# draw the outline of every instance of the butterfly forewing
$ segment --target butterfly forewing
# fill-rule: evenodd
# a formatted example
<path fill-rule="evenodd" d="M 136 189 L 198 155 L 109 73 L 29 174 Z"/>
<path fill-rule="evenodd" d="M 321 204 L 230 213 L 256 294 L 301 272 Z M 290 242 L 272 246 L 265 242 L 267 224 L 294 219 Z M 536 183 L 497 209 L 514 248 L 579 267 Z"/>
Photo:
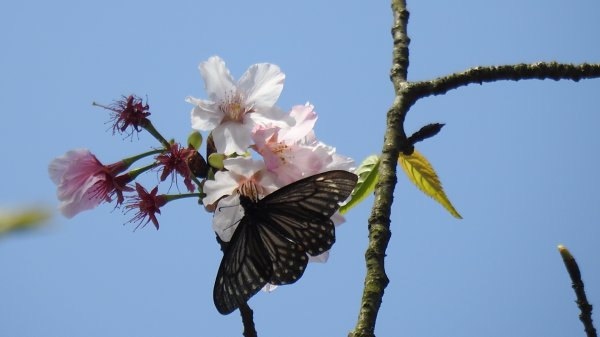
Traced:
<path fill-rule="evenodd" d="M 239 197 L 245 214 L 235 231 L 225 253 L 218 272 L 213 295 L 216 307 L 223 314 L 228 314 L 244 303 L 264 286 L 267 282 L 277 285 L 293 283 L 302 276 L 308 261 L 307 254 L 318 255 L 331 248 L 335 240 L 335 229 L 331 217 L 339 208 L 339 203 L 347 199 L 356 184 L 357 176 L 347 171 L 330 171 L 305 178 L 283 187 L 256 202 L 247 197 Z"/>
<path fill-rule="evenodd" d="M 255 294 L 264 286 L 271 276 L 272 272 L 272 262 L 262 242 L 257 226 L 253 224 L 251 219 L 243 218 L 237 228 L 226 250 L 220 265 L 215 284 L 213 295 L 214 301 L 218 311 L 222 314 L 229 314 Z"/>
<path fill-rule="evenodd" d="M 331 217 L 339 207 L 339 203 L 347 199 L 356 184 L 357 176 L 352 173 L 345 171 L 330 171 L 308 177 L 295 182 L 281 188 L 261 199 L 259 203 L 271 210 L 278 207 L 286 208 L 299 206 L 304 210 L 306 215 L 320 214 L 326 217 Z"/>
<path fill-rule="evenodd" d="M 306 217 L 305 215 L 283 212 L 272 212 L 269 227 L 301 245 L 308 254 L 314 256 L 318 255 L 330 249 L 335 241 L 335 228 L 333 223 L 330 218 L 318 217 Z"/>
<path fill-rule="evenodd" d="M 356 184 L 357 176 L 345 171 L 330 171 L 297 181 L 274 192 L 258 202 L 260 207 L 269 211 L 268 224 L 276 230 L 291 240 L 303 245 L 307 253 L 314 256 L 329 250 L 335 241 L 335 228 L 330 218 L 339 208 L 339 202 L 344 201 L 350 194 Z"/>

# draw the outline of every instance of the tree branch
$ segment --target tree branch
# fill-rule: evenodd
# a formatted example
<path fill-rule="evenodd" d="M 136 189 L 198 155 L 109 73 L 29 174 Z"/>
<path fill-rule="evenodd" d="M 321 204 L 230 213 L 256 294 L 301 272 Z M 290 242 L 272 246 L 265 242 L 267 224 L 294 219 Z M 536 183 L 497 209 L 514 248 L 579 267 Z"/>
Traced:
<path fill-rule="evenodd" d="M 530 79 L 543 79 L 564 80 L 562 79 L 577 81 L 584 79 L 596 78 L 600 77 L 600 64 L 589 64 L 585 63 L 577 65 L 552 62 L 537 62 L 539 63 L 478 67 L 470 68 L 465 71 L 427 81 L 412 82 L 410 85 L 411 96 L 415 101 L 428 96 L 444 94 L 451 90 L 471 84 L 482 84 L 485 82 L 493 82 L 503 80 L 511 80 L 516 81 Z"/>
<path fill-rule="evenodd" d="M 355 329 L 348 336 L 353 337 L 375 337 L 374 332 L 377 316 L 382 300 L 385 288 L 389 282 L 384 265 L 385 252 L 391 235 L 390 228 L 390 218 L 393 193 L 397 181 L 396 176 L 397 159 L 401 148 L 406 147 L 407 139 L 403 126 L 405 115 L 412 104 L 404 98 L 406 94 L 409 53 L 408 47 L 410 40 L 407 34 L 407 28 L 409 13 L 406 8 L 406 0 L 392 0 L 392 7 L 394 20 L 392 31 L 394 45 L 393 54 L 393 62 L 390 74 L 396 93 L 396 97 L 387 114 L 387 128 L 385 134 L 379 170 L 379 179 L 375 191 L 375 200 L 369 220 L 369 243 L 365 256 L 367 270 L 359 315 Z"/>
<path fill-rule="evenodd" d="M 592 318 L 592 306 L 588 303 L 584 288 L 584 286 L 579 268 L 574 258 L 565 246 L 559 245 L 558 248 L 568 272 L 572 281 L 572 287 L 575 291 L 577 299 L 576 302 L 581 312 L 579 317 L 584 326 L 587 337 L 597 337 L 596 329 L 594 328 Z"/>
<path fill-rule="evenodd" d="M 404 130 L 404 120 L 410 108 L 418 99 L 433 95 L 440 95 L 454 89 L 474 83 L 492 82 L 501 80 L 550 79 L 558 80 L 565 79 L 576 80 L 600 77 L 600 64 L 587 64 L 575 65 L 552 62 L 548 63 L 523 64 L 472 68 L 462 72 L 428 81 L 408 82 L 409 50 L 410 39 L 407 33 L 409 13 L 406 7 L 406 0 L 391 0 L 393 15 L 393 25 L 391 30 L 393 39 L 393 57 L 390 78 L 394 86 L 396 96 L 387 114 L 386 128 L 378 175 L 379 179 L 374 191 L 375 199 L 369 220 L 369 243 L 365 255 L 367 270 L 359 314 L 355 329 L 349 333 L 349 337 L 373 337 L 378 313 L 381 305 L 384 292 L 389 280 L 385 272 L 385 252 L 391 236 L 390 225 L 390 217 L 394 191 L 397 180 L 396 175 L 397 161 L 400 151 L 409 149 L 412 145 Z"/>

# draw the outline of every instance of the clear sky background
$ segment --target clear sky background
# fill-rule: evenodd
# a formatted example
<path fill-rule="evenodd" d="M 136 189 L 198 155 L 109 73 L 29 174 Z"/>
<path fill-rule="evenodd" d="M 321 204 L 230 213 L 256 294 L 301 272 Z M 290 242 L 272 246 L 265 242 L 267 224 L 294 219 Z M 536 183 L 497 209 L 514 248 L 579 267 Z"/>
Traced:
<path fill-rule="evenodd" d="M 381 150 L 386 113 L 394 94 L 388 77 L 391 59 L 391 11 L 388 1 L 132 1 L 32 1 L 5 1 L 0 4 L 0 138 L 2 149 L 0 206 L 39 204 L 56 207 L 55 188 L 47 175 L 47 163 L 72 148 L 87 147 L 107 164 L 158 145 L 147 133 L 132 141 L 110 134 L 107 111 L 90 106 L 92 101 L 107 103 L 130 92 L 149 99 L 153 122 L 164 135 L 183 142 L 190 130 L 190 105 L 184 102 L 185 96 L 206 97 L 197 64 L 213 55 L 221 55 L 237 79 L 251 63 L 277 63 L 288 76 L 279 104 L 284 109 L 310 101 L 318 113 L 317 136 L 358 161 Z M 430 122 L 447 123 L 440 135 L 416 147 L 433 163 L 453 204 L 465 219 L 457 220 L 400 176 L 395 195 L 386 267 L 390 280 L 378 320 L 377 336 L 526 337 L 584 336 L 570 282 L 555 246 L 561 243 L 569 247 L 580 263 L 590 301 L 598 307 L 593 318 L 600 324 L 600 193 L 599 169 L 600 79 L 579 82 L 529 81 L 475 85 L 418 102 L 410 111 L 406 122 L 408 133 Z M 167 205 L 159 219 L 161 230 L 149 226 L 134 233 L 127 215 L 107 204 L 69 220 L 56 213 L 47 229 L 0 238 L 0 337 L 92 337 L 241 336 L 242 326 L 238 312 L 222 317 L 212 303 L 212 289 L 221 254 L 210 226 L 211 216 L 189 199 Z M 593 0 L 487 0 L 443 1 L 410 1 L 410 80 L 425 80 L 475 66 L 541 61 L 600 62 L 600 2 Z M 364 254 L 367 243 L 367 223 L 372 197 L 347 214 L 347 222 L 337 230 L 337 241 L 327 264 L 311 264 L 300 281 L 269 294 L 260 293 L 250 300 L 260 336 L 344 336 L 355 326 L 365 273 Z M 144 178 L 148 186 L 157 178 L 153 172 Z"/>

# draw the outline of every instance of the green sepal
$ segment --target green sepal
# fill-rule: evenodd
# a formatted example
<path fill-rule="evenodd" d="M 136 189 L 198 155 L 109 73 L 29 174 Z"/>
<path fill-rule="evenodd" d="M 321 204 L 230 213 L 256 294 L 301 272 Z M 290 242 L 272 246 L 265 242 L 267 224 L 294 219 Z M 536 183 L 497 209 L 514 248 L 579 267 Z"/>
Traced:
<path fill-rule="evenodd" d="M 203 141 L 203 138 L 200 132 L 196 131 L 193 131 L 188 137 L 187 141 L 188 145 L 189 146 L 193 147 L 196 151 L 199 151 Z"/>

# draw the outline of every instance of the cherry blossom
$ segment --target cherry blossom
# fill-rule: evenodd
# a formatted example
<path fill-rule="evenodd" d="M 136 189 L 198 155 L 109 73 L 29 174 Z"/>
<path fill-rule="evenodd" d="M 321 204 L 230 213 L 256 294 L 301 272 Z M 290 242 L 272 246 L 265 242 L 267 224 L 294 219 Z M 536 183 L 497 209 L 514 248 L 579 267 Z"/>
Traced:
<path fill-rule="evenodd" d="M 186 101 L 194 105 L 191 115 L 192 128 L 205 131 L 211 131 L 217 151 L 228 155 L 234 153 L 244 153 L 252 142 L 251 135 L 254 127 L 261 126 L 285 125 L 284 114 L 275 104 L 281 93 L 285 77 L 278 66 L 266 63 L 252 65 L 235 83 L 223 60 L 217 56 L 213 56 L 198 66 L 204 81 L 209 100 L 187 97 Z"/>
<path fill-rule="evenodd" d="M 286 128 L 265 128 L 256 130 L 253 135 L 254 149 L 262 155 L 268 170 L 276 174 L 280 183 L 284 185 L 294 182 L 304 177 L 330 170 L 339 169 L 350 170 L 354 164 L 353 159 L 336 154 L 336 149 L 317 140 L 312 130 L 317 118 L 313 105 L 307 104 L 303 106 L 294 106 L 290 112 L 290 116 L 294 121 L 293 125 Z"/>
<path fill-rule="evenodd" d="M 61 203 L 58 209 L 69 219 L 82 211 L 94 208 L 104 201 L 110 202 L 112 195 L 117 194 L 117 204 L 121 204 L 124 200 L 123 191 L 130 191 L 134 189 L 126 186 L 132 179 L 127 175 L 116 176 L 128 168 L 122 161 L 111 165 L 103 165 L 88 149 L 76 149 L 68 152 L 64 155 L 53 160 L 49 165 L 48 170 L 50 178 L 57 186 L 57 195 Z"/>

